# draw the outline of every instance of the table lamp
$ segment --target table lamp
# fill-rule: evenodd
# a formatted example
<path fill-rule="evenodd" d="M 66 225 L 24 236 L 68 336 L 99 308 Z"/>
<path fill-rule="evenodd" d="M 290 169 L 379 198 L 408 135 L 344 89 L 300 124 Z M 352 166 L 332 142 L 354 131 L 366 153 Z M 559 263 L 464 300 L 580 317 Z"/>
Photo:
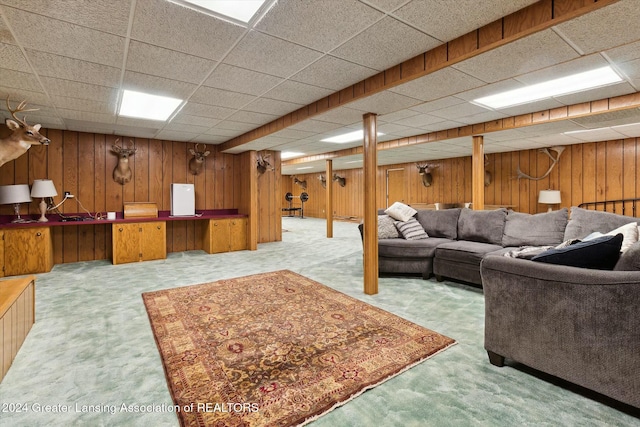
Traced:
<path fill-rule="evenodd" d="M 538 203 L 543 204 L 549 204 L 548 212 L 552 212 L 552 206 L 550 205 L 557 204 L 561 204 L 561 194 L 559 190 L 540 190 L 539 196 Z"/>
<path fill-rule="evenodd" d="M 38 198 L 43 198 L 39 204 L 39 208 L 41 215 L 37 222 L 47 222 L 48 220 L 45 215 L 48 209 L 48 204 L 45 200 L 45 198 L 49 198 L 57 196 L 57 192 L 55 186 L 51 180 L 39 179 L 34 181 L 31 191 L 31 197 Z"/>
<path fill-rule="evenodd" d="M 0 186 L 0 204 L 13 204 L 16 217 L 12 222 L 14 223 L 21 222 L 26 222 L 20 216 L 20 203 L 31 202 L 31 199 L 28 184 L 18 184 L 16 185 L 10 185 Z"/>

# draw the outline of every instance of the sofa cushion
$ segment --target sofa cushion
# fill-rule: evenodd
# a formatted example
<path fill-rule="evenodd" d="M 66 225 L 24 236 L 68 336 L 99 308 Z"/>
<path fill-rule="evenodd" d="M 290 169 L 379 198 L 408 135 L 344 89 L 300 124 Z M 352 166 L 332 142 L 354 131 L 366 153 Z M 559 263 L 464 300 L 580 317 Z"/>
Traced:
<path fill-rule="evenodd" d="M 403 203 L 399 202 L 395 202 L 389 207 L 384 211 L 384 213 L 399 221 L 406 221 L 415 215 L 417 211 L 411 207 Z"/>
<path fill-rule="evenodd" d="M 507 210 L 503 208 L 487 211 L 480 210 L 476 211 L 466 208 L 461 209 L 458 221 L 457 236 L 458 240 L 463 240 L 488 243 L 498 245 L 502 245 L 502 238 Z"/>
<path fill-rule="evenodd" d="M 635 220 L 635 218 L 601 211 L 588 210 L 577 207 L 572 207 L 570 217 L 565 232 L 564 240 L 575 239 L 582 239 L 592 233 L 597 232 L 607 233 L 617 228 L 627 224 Z"/>
<path fill-rule="evenodd" d="M 396 227 L 394 219 L 387 215 L 378 215 L 378 238 L 381 239 L 399 238 L 400 235 Z"/>
<path fill-rule="evenodd" d="M 486 243 L 459 240 L 454 242 L 440 244 L 436 251 L 436 257 L 440 259 L 468 264 L 479 265 L 481 260 L 486 254 L 501 250 L 503 246 Z"/>
<path fill-rule="evenodd" d="M 623 235 L 623 240 L 620 252 L 624 253 L 635 243 L 639 241 L 639 232 L 637 222 L 631 222 L 607 233 L 595 232 L 591 233 L 582 240 L 589 240 L 606 235 L 615 235 L 619 233 Z"/>
<path fill-rule="evenodd" d="M 451 239 L 457 239 L 457 224 L 461 209 L 455 208 L 456 209 L 434 210 L 417 210 L 416 218 L 427 234 L 431 237 L 439 237 Z"/>
<path fill-rule="evenodd" d="M 561 249 L 552 249 L 532 258 L 533 261 L 593 269 L 612 270 L 618 261 L 620 253 L 620 249 L 623 239 L 622 233 L 614 236 L 603 236 L 592 240 L 579 242 Z"/>
<path fill-rule="evenodd" d="M 452 240 L 440 238 L 431 238 L 419 240 L 407 240 L 400 238 L 396 239 L 389 239 L 379 240 L 378 245 L 378 253 L 379 257 L 396 258 L 431 258 L 434 256 L 436 247 L 440 244 L 450 242 Z"/>
<path fill-rule="evenodd" d="M 404 239 L 409 240 L 418 240 L 430 238 L 420 224 L 420 223 L 413 217 L 404 222 L 398 221 L 394 222 L 396 227 Z"/>
<path fill-rule="evenodd" d="M 568 220 L 568 209 L 564 208 L 557 211 L 535 214 L 520 213 L 511 211 L 507 213 L 502 240 L 502 245 L 506 247 L 511 246 L 532 246 L 555 245 L 560 244 L 564 240 L 564 235 Z"/>
<path fill-rule="evenodd" d="M 620 257 L 618 261 L 614 267 L 614 271 L 640 271 L 640 242 L 637 242 L 629 247 Z"/>

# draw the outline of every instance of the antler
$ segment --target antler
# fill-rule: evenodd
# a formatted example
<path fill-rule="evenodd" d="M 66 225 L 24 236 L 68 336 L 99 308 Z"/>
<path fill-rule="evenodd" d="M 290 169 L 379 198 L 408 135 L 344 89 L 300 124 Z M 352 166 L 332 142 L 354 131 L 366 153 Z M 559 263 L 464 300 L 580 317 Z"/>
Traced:
<path fill-rule="evenodd" d="M 8 111 L 10 112 L 13 118 L 23 126 L 25 127 L 27 126 L 26 119 L 26 115 L 23 120 L 20 120 L 16 115 L 16 113 L 21 112 L 37 111 L 39 109 L 25 109 L 26 105 L 26 100 L 24 100 L 15 108 L 17 109 L 12 109 L 10 105 L 9 96 L 7 96 L 6 103 Z"/>
<path fill-rule="evenodd" d="M 547 170 L 545 174 L 540 177 L 535 178 L 530 176 L 526 174 L 521 171 L 518 164 L 517 171 L 517 179 L 525 178 L 533 180 L 541 180 L 547 177 L 550 173 L 553 168 L 557 163 L 561 155 L 566 147 L 562 146 L 555 146 L 553 147 L 540 149 L 539 151 L 545 154 L 551 159 L 552 163 L 548 170 Z M 556 152 L 557 153 L 556 157 L 552 156 L 549 150 Z"/>

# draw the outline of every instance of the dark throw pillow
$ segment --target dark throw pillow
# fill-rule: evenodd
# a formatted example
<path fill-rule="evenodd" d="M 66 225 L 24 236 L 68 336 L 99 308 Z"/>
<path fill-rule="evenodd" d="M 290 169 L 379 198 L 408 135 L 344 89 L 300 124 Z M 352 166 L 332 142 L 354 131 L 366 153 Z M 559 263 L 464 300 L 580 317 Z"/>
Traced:
<path fill-rule="evenodd" d="M 618 234 L 614 236 L 604 236 L 588 241 L 584 241 L 559 249 L 552 249 L 532 258 L 533 261 L 592 269 L 612 270 L 616 264 L 618 260 L 623 239 L 623 234 Z"/>

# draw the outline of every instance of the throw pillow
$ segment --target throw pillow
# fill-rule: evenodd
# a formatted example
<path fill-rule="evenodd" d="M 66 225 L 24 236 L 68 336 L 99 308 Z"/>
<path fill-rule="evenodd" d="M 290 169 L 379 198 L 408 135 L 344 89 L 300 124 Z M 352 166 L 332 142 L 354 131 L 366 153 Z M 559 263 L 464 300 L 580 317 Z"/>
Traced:
<path fill-rule="evenodd" d="M 582 239 L 584 241 L 591 240 L 595 238 L 600 237 L 604 235 L 615 235 L 619 233 L 623 235 L 623 240 L 620 252 L 624 253 L 635 243 L 639 241 L 639 235 L 637 222 L 633 222 L 617 228 L 607 233 L 594 232 Z"/>
<path fill-rule="evenodd" d="M 631 245 L 629 249 L 621 255 L 619 259 L 614 268 L 614 271 L 640 271 L 640 242 L 638 242 L 632 245 Z"/>
<path fill-rule="evenodd" d="M 620 249 L 623 239 L 622 233 L 614 236 L 604 236 L 588 241 L 584 241 L 559 249 L 552 249 L 545 252 L 532 258 L 533 261 L 593 269 L 612 270 L 617 263 L 620 253 Z"/>
<path fill-rule="evenodd" d="M 571 209 L 570 219 L 565 230 L 564 240 L 575 239 L 582 239 L 591 233 L 596 231 L 604 233 L 627 224 L 633 221 L 637 221 L 637 218 L 600 211 L 588 210 L 574 206 Z"/>
<path fill-rule="evenodd" d="M 464 240 L 501 245 L 507 211 L 505 208 L 493 210 L 480 210 L 476 211 L 465 208 L 461 210 L 458 221 L 458 229 L 457 235 L 459 240 Z"/>
<path fill-rule="evenodd" d="M 387 209 L 383 212 L 391 217 L 399 221 L 405 222 L 414 216 L 418 211 L 407 205 L 400 202 L 395 202 Z"/>
<path fill-rule="evenodd" d="M 378 239 L 386 239 L 399 238 L 400 236 L 397 228 L 396 228 L 394 219 L 387 215 L 378 215 Z"/>
<path fill-rule="evenodd" d="M 454 209 L 434 210 L 417 210 L 416 218 L 430 237 L 437 237 L 451 239 L 457 239 L 457 224 L 461 209 L 459 208 L 452 208 Z"/>
<path fill-rule="evenodd" d="M 415 218 L 410 218 L 408 221 L 404 222 L 397 221 L 395 224 L 398 230 L 406 240 L 415 240 L 426 239 L 429 237 L 420 224 Z"/>

